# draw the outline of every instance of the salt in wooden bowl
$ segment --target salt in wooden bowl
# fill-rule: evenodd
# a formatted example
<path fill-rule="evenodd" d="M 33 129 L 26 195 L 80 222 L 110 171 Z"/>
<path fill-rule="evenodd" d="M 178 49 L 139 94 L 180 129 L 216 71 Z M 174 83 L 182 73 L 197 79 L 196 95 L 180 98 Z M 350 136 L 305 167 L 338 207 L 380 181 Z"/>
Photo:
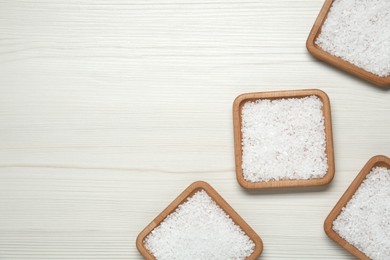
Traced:
<path fill-rule="evenodd" d="M 370 259 L 364 253 L 341 237 L 337 232 L 333 230 L 333 223 L 340 214 L 342 210 L 347 204 L 351 199 L 367 176 L 373 168 L 378 167 L 382 167 L 390 169 L 390 158 L 385 156 L 379 155 L 375 156 L 369 160 L 342 196 L 330 213 L 326 219 L 324 223 L 324 229 L 328 237 L 333 240 L 346 250 L 359 259 L 363 259 L 367 260 Z"/>
<path fill-rule="evenodd" d="M 204 190 L 211 199 L 230 217 L 235 224 L 241 228 L 248 237 L 252 240 L 255 245 L 254 250 L 250 256 L 245 259 L 257 259 L 262 252 L 263 248 L 263 244 L 261 238 L 257 234 L 239 215 L 208 183 L 202 181 L 198 181 L 193 183 L 187 188 L 165 209 L 148 225 L 141 232 L 138 236 L 136 242 L 137 248 L 141 254 L 145 259 L 155 259 L 152 253 L 145 247 L 144 243 L 145 239 L 150 233 L 154 229 L 158 226 L 163 222 L 165 218 L 176 210 L 179 205 L 187 201 L 188 198 L 192 197 L 195 193 L 199 191 Z"/>
<path fill-rule="evenodd" d="M 316 43 L 317 36 L 321 33 L 321 29 L 327 17 L 329 11 L 334 1 L 335 0 L 326 0 L 313 26 L 306 42 L 306 46 L 310 54 L 316 58 L 325 62 L 346 72 L 354 75 L 372 83 L 379 86 L 390 86 L 390 76 L 386 77 L 381 77 L 358 67 L 351 63 L 341 58 L 335 56 L 321 49 Z"/>
<path fill-rule="evenodd" d="M 332 128 L 330 102 L 326 93 L 320 90 L 314 89 L 309 89 L 307 90 L 291 90 L 285 91 L 263 92 L 240 94 L 235 100 L 233 104 L 234 141 L 235 145 L 235 154 L 236 176 L 238 182 L 243 188 L 250 189 L 278 188 L 293 187 L 302 187 L 326 185 L 333 179 L 335 171 Z M 324 118 L 326 145 L 325 151 L 327 158 L 328 169 L 325 175 L 321 178 L 286 180 L 275 180 L 255 182 L 251 182 L 246 180 L 243 175 L 242 164 L 242 108 L 245 103 L 251 101 L 255 101 L 261 99 L 265 99 L 274 100 L 278 99 L 301 98 L 315 95 L 323 102 L 322 110 Z"/>

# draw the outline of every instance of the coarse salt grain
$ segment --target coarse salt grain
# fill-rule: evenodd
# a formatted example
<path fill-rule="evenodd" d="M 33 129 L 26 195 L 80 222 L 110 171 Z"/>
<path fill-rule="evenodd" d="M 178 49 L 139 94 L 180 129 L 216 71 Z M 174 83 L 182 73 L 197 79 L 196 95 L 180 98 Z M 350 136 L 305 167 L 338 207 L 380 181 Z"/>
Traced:
<path fill-rule="evenodd" d="M 328 53 L 341 58 L 365 70 L 382 77 L 390 76 L 390 0 L 335 0 L 332 5 L 319 35 L 316 40 L 316 44 Z"/>
<path fill-rule="evenodd" d="M 270 100 L 266 99 L 260 99 L 253 102 L 251 101 L 244 104 L 242 110 L 242 165 L 243 175 L 246 180 L 250 182 L 255 182 L 275 180 L 308 179 L 325 177 L 328 167 L 327 163 L 324 119 L 322 108 L 323 104 L 319 98 L 313 95 L 308 97 Z"/>
<path fill-rule="evenodd" d="M 200 190 L 182 204 L 152 231 L 144 240 L 145 247 L 158 259 L 164 260 L 167 259 L 208 259 L 244 259 L 253 253 L 255 246 L 254 242 L 249 238 L 239 226 L 235 224 L 232 220 L 211 198 L 204 190 Z"/>
<path fill-rule="evenodd" d="M 371 259 L 386 260 L 390 259 L 390 170 L 382 167 L 376 167 L 368 174 L 353 196 L 342 210 L 340 214 L 333 223 L 333 230 L 337 232 L 340 236 L 353 245 L 365 254 Z"/>

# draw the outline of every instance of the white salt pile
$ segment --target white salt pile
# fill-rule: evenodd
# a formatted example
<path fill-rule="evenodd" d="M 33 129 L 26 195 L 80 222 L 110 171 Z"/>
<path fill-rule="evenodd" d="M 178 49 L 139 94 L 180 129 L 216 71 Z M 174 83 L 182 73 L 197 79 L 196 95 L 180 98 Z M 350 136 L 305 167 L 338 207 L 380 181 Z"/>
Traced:
<path fill-rule="evenodd" d="M 365 70 L 382 77 L 390 76 L 390 0 L 335 0 L 321 29 L 321 32 L 317 38 L 316 44 L 328 53 L 341 58 Z"/>
<path fill-rule="evenodd" d="M 386 260 L 390 259 L 390 170 L 382 167 L 376 167 L 368 174 L 363 182 L 337 218 L 333 223 L 333 230 L 337 232 L 340 236 L 353 245 L 365 254 L 372 259 L 381 259 Z"/>
<path fill-rule="evenodd" d="M 158 259 L 200 259 L 198 260 L 207 259 L 244 259 L 252 254 L 254 250 L 255 244 L 207 194 L 204 190 L 197 192 L 183 204 L 179 205 L 175 212 L 171 213 L 166 219 L 147 236 L 144 242 L 147 249 Z"/>
<path fill-rule="evenodd" d="M 327 164 L 326 147 L 324 120 L 322 109 L 323 104 L 319 98 L 315 96 L 309 96 L 311 97 L 270 100 L 265 99 L 244 103 L 242 110 L 242 165 L 243 175 L 246 180 L 252 182 L 275 180 L 322 178 L 326 173 L 328 168 Z"/>

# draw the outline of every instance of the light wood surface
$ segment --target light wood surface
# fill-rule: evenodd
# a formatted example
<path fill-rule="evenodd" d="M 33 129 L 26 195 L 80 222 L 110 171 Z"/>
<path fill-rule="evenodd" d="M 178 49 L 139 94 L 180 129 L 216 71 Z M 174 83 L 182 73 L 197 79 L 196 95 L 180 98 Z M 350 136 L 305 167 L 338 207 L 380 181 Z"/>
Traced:
<path fill-rule="evenodd" d="M 325 92 L 315 89 L 308 89 L 304 90 L 295 90 L 281 91 L 263 92 L 240 94 L 235 100 L 233 104 L 233 116 L 234 134 L 235 154 L 236 176 L 238 182 L 243 188 L 250 189 L 276 188 L 297 187 L 305 187 L 326 185 L 333 179 L 335 171 L 333 139 L 332 129 L 331 108 L 329 98 Z M 268 99 L 273 100 L 277 99 L 298 98 L 303 98 L 310 96 L 317 96 L 321 101 L 323 105 L 322 110 L 324 118 L 324 129 L 326 140 L 326 146 L 325 151 L 327 158 L 328 169 L 324 177 L 305 180 L 276 180 L 256 182 L 251 182 L 246 180 L 243 175 L 242 162 L 242 107 L 246 102 L 255 101 L 261 99 Z"/>
<path fill-rule="evenodd" d="M 257 259 L 260 255 L 263 249 L 262 239 L 259 236 L 241 217 L 218 193 L 218 192 L 207 183 L 202 181 L 198 181 L 193 183 L 187 188 L 171 203 L 148 225 L 144 228 L 138 236 L 136 242 L 137 248 L 143 256 L 147 259 L 155 259 L 152 253 L 145 247 L 144 242 L 145 238 L 149 235 L 151 231 L 157 227 L 165 218 L 176 210 L 178 206 L 186 201 L 191 197 L 197 192 L 203 190 L 207 193 L 218 206 L 224 210 L 226 214 L 230 216 L 234 223 L 240 227 L 248 237 L 252 240 L 255 245 L 253 253 L 245 259 L 251 260 L 252 259 Z"/>
<path fill-rule="evenodd" d="M 321 28 L 327 17 L 329 11 L 332 6 L 333 0 L 326 0 L 316 20 L 310 33 L 306 43 L 308 51 L 315 57 L 319 59 L 345 71 L 379 86 L 390 87 L 390 76 L 386 77 L 380 77 L 374 74 L 356 66 L 342 59 L 332 55 L 322 49 L 315 43 L 317 38 L 321 31 Z"/>
<path fill-rule="evenodd" d="M 377 154 L 390 155 L 390 95 L 388 90 L 377 87 L 316 60 L 306 51 L 305 42 L 322 5 L 323 0 L 205 1 L 146 1 L 104 0 L 92 1 L 44 0 L 36 1 L 2 0 L 0 4 L 0 260 L 27 259 L 142 259 L 134 244 L 138 233 L 193 181 L 204 180 L 211 184 L 261 237 L 264 244 L 262 259 L 355 259 L 350 254 L 327 237 L 323 229 L 325 218 L 368 159 Z M 333 181 L 324 187 L 253 191 L 242 190 L 235 179 L 232 102 L 241 93 L 300 89 L 315 88 L 325 91 L 331 100 L 336 171 Z"/>
<path fill-rule="evenodd" d="M 324 229 L 326 233 L 329 237 L 335 241 L 348 251 L 359 259 L 371 259 L 364 254 L 364 253 L 354 246 L 349 243 L 344 239 L 336 232 L 332 229 L 334 220 L 338 217 L 342 210 L 346 205 L 358 189 L 367 176 L 371 171 L 375 167 L 384 167 L 390 169 L 390 158 L 384 156 L 378 155 L 370 159 L 362 169 L 342 196 L 326 219 L 324 223 Z"/>

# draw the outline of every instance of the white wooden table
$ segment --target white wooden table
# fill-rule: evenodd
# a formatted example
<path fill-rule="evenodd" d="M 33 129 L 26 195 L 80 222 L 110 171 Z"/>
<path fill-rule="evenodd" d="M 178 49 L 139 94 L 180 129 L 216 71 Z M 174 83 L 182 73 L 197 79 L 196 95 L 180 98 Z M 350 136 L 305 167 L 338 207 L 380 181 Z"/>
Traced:
<path fill-rule="evenodd" d="M 322 4 L 323 0 L 267 0 L 261 1 L 129 0 L 37 1 L 1 0 L 0 5 L 0 259 L 142 259 L 135 248 L 135 239 L 139 232 L 189 184 L 197 180 L 208 181 L 262 237 L 264 244 L 263 259 L 354 259 L 326 236 L 322 227 L 324 219 L 367 160 L 375 154 L 390 155 L 390 93 L 332 68 L 313 59 L 305 50 L 305 41 Z M 248 192 L 239 187 L 235 178 L 231 105 L 237 95 L 247 92 L 306 88 L 318 88 L 327 92 L 331 99 L 333 118 L 336 172 L 334 181 L 327 188 L 300 189 Z"/>

